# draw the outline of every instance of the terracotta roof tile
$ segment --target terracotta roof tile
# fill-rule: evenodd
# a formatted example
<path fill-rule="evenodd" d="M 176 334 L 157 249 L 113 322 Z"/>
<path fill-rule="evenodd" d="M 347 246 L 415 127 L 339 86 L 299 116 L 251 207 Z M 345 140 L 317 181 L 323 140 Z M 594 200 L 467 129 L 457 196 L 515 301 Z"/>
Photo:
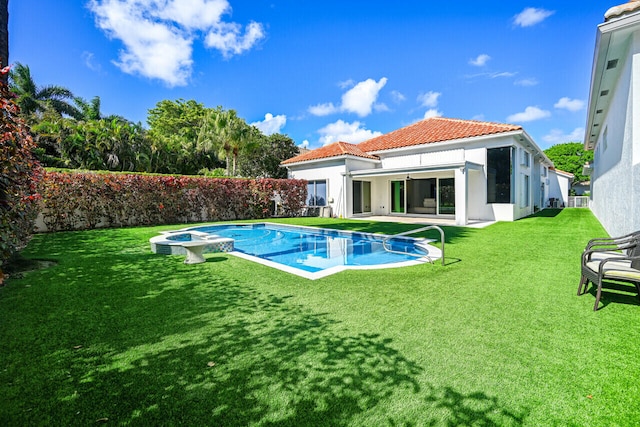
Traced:
<path fill-rule="evenodd" d="M 363 142 L 358 145 L 361 150 L 368 153 L 410 146 L 427 144 L 508 132 L 522 130 L 522 126 L 495 123 L 434 117 L 426 119 L 397 130 Z"/>
<path fill-rule="evenodd" d="M 633 0 L 620 5 L 612 7 L 605 12 L 605 22 L 609 21 L 640 10 L 640 1 Z"/>
<path fill-rule="evenodd" d="M 378 160 L 378 156 L 371 155 L 364 152 L 360 149 L 358 145 L 344 142 L 336 142 L 317 149 L 306 152 L 282 162 L 282 164 L 288 164 L 301 162 L 342 156 L 344 155 L 348 155 L 370 159 Z"/>
<path fill-rule="evenodd" d="M 283 165 L 307 161 L 348 155 L 377 160 L 377 156 L 370 153 L 380 151 L 411 146 L 435 143 L 522 130 L 522 126 L 496 123 L 435 117 L 423 120 L 408 126 L 357 144 L 352 144 L 344 142 L 338 142 L 313 150 L 304 153 L 282 162 Z"/>

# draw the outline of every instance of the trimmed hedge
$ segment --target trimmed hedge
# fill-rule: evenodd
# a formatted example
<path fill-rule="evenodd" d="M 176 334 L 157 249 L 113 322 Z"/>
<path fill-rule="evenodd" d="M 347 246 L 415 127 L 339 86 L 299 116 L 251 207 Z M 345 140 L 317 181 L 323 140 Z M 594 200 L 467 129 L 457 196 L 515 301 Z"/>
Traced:
<path fill-rule="evenodd" d="M 30 238 L 33 231 L 33 222 L 37 213 L 36 206 L 37 196 L 35 184 L 41 171 L 41 167 L 33 154 L 36 145 L 31 136 L 27 125 L 19 116 L 19 109 L 5 82 L 0 81 L 0 285 L 3 280 L 2 267 L 26 245 Z M 10 68 L 6 67 L 0 70 L 0 74 L 6 74 Z"/>
<path fill-rule="evenodd" d="M 274 211 L 273 199 L 275 194 L 280 196 L 282 212 L 287 216 L 298 216 L 303 206 L 306 196 L 306 181 L 301 180 L 263 179 L 256 180 L 142 175 L 135 174 L 75 173 L 48 172 L 44 174 L 38 186 L 41 206 L 39 221 L 50 231 L 88 229 L 92 228 L 166 224 L 206 221 L 265 218 L 270 216 Z"/>

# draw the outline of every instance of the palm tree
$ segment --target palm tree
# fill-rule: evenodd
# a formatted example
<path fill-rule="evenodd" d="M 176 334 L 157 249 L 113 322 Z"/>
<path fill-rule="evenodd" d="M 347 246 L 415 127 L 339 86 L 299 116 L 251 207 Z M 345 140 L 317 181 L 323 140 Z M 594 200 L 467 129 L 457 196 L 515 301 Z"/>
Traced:
<path fill-rule="evenodd" d="M 74 97 L 73 100 L 76 106 L 75 108 L 76 110 L 72 116 L 78 120 L 82 120 L 86 121 L 91 120 L 98 120 L 103 119 L 101 111 L 101 101 L 99 96 L 95 96 L 89 101 L 84 100 L 82 97 Z"/>
<path fill-rule="evenodd" d="M 204 117 L 198 138 L 197 146 L 200 151 L 207 151 L 216 150 L 219 158 L 224 160 L 226 164 L 226 175 L 231 176 L 235 176 L 237 171 L 237 161 L 240 153 L 250 147 L 255 135 L 253 129 L 242 119 L 238 117 L 235 110 L 223 110 L 219 107 L 216 109 L 211 109 L 208 114 Z"/>
<path fill-rule="evenodd" d="M 10 72 L 10 87 L 17 97 L 17 103 L 21 109 L 21 113 L 24 117 L 33 119 L 35 115 L 42 114 L 48 110 L 52 110 L 61 115 L 65 114 L 72 116 L 77 111 L 67 100 L 73 99 L 73 94 L 69 89 L 59 86 L 52 85 L 40 87 L 36 85 L 31 75 L 29 67 L 20 63 L 16 63 L 14 68 Z"/>

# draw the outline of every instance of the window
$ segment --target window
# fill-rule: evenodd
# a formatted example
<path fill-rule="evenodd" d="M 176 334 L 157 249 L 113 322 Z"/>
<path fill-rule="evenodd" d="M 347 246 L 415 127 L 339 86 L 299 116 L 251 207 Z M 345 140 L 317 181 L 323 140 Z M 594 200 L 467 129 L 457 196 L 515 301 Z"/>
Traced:
<path fill-rule="evenodd" d="M 326 180 L 317 180 L 315 181 L 308 181 L 307 192 L 307 206 L 326 206 L 327 196 L 327 184 Z"/>
<path fill-rule="evenodd" d="M 487 149 L 487 203 L 512 203 L 512 164 L 515 156 L 513 147 L 502 147 L 498 148 Z"/>
<path fill-rule="evenodd" d="M 521 164 L 527 167 L 531 166 L 530 165 L 530 155 L 526 150 L 522 149 L 522 160 Z"/>
<path fill-rule="evenodd" d="M 548 173 L 548 171 L 547 167 L 543 166 L 542 169 L 542 175 L 543 177 L 547 177 Z"/>

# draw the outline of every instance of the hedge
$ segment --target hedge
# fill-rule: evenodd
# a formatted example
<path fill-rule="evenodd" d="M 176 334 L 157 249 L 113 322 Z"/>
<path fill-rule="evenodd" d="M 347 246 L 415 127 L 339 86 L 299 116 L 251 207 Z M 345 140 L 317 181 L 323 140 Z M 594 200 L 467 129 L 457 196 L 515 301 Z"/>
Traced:
<path fill-rule="evenodd" d="M 31 136 L 27 125 L 19 116 L 19 109 L 5 82 L 0 80 L 0 285 L 3 281 L 2 267 L 16 255 L 27 243 L 33 231 L 33 222 L 37 213 L 36 204 L 37 199 L 36 184 L 41 169 L 33 154 L 36 145 Z M 9 72 L 9 68 L 5 67 L 0 71 L 3 75 Z"/>
<path fill-rule="evenodd" d="M 207 221 L 267 218 L 274 212 L 274 195 L 279 195 L 282 211 L 285 216 L 298 216 L 303 206 L 306 196 L 306 181 L 284 179 L 238 179 L 128 174 L 112 174 L 85 172 L 81 173 L 66 173 L 46 171 L 39 182 L 40 205 L 39 226 L 41 231 L 54 231 L 127 226 L 150 225 Z"/>

